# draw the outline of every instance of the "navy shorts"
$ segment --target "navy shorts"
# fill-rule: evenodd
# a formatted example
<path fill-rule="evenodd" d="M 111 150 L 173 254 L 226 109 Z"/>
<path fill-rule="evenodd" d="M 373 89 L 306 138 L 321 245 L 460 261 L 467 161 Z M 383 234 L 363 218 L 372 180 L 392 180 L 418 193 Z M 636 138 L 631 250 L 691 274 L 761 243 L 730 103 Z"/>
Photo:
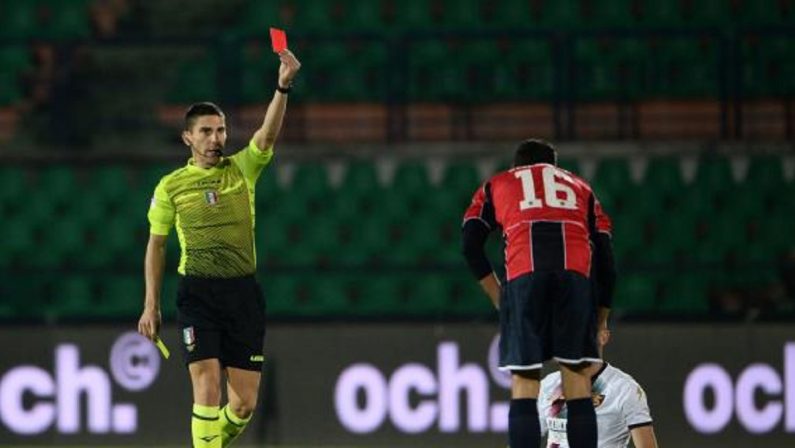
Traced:
<path fill-rule="evenodd" d="M 544 362 L 554 357 L 559 363 L 576 365 L 585 362 L 599 360 L 596 337 L 597 319 L 595 303 L 590 279 L 574 271 L 542 271 L 523 275 L 508 282 L 502 289 L 500 312 L 501 339 L 500 344 L 500 370 L 532 370 L 541 368 Z"/>
<path fill-rule="evenodd" d="M 266 323 L 265 314 L 265 302 L 260 286 L 253 276 L 224 279 L 203 278 L 184 276 L 180 278 L 177 296 L 177 319 L 179 327 L 182 350 L 186 364 L 205 359 L 218 359 L 223 367 L 233 367 L 260 372 L 264 361 L 263 349 Z"/>

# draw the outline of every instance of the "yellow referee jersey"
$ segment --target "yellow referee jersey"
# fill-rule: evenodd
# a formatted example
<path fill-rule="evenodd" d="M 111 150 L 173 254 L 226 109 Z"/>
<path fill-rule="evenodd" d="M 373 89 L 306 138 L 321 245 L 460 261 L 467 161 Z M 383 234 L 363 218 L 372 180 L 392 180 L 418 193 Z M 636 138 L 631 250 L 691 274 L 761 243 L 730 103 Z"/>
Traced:
<path fill-rule="evenodd" d="M 217 278 L 229 278 L 253 274 L 256 270 L 256 258 L 254 244 L 255 202 L 255 184 L 262 170 L 272 159 L 273 147 L 261 152 L 252 140 L 247 147 L 228 158 L 223 157 L 216 166 L 206 169 L 196 166 L 191 158 L 186 165 L 163 177 L 155 188 L 148 215 L 151 234 L 167 236 L 172 226 L 176 226 L 181 249 L 181 254 L 178 272 L 184 275 Z"/>

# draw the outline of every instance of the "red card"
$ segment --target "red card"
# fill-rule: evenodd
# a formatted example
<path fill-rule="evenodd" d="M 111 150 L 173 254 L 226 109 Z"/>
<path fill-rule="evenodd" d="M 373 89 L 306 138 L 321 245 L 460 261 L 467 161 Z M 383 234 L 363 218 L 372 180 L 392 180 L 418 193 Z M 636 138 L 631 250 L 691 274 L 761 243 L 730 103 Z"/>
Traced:
<path fill-rule="evenodd" d="M 280 29 L 270 27 L 270 34 L 272 43 L 273 53 L 279 53 L 286 49 L 287 49 L 287 40 L 285 31 Z"/>

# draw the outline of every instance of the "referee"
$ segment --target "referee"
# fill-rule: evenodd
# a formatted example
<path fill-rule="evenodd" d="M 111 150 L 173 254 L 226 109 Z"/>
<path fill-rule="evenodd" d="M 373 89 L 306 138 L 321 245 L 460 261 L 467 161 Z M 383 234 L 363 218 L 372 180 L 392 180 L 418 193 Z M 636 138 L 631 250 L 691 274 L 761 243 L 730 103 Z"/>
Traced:
<path fill-rule="evenodd" d="M 256 405 L 262 369 L 265 328 L 265 303 L 260 287 L 254 276 L 256 269 L 254 242 L 254 193 L 257 178 L 273 156 L 273 147 L 281 128 L 291 83 L 302 65 L 288 49 L 279 53 L 278 85 L 266 112 L 262 126 L 255 132 L 247 147 L 229 157 L 223 156 L 227 133 L 224 113 L 214 103 L 193 104 L 186 113 L 182 139 L 192 154 L 186 165 L 163 177 L 155 189 L 148 215 L 150 232 L 145 259 L 146 294 L 144 308 L 138 324 L 138 332 L 152 340 L 157 336 L 161 322 L 160 293 L 165 263 L 165 244 L 170 229 L 176 226 L 181 248 L 177 305 L 183 352 L 190 376 L 193 390 L 192 437 L 194 447 L 211 448 L 226 447 L 241 433 L 249 421 Z M 225 372 L 228 403 L 221 408 L 221 371 Z"/>

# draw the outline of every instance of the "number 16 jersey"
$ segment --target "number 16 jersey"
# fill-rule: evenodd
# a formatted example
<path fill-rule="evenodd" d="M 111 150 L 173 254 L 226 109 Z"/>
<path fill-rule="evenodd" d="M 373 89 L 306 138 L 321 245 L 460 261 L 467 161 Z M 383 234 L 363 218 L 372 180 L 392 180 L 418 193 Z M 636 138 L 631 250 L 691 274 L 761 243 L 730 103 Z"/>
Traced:
<path fill-rule="evenodd" d="M 464 216 L 464 223 L 471 219 L 480 220 L 492 230 L 501 228 L 505 242 L 505 264 L 507 281 L 534 271 L 568 270 L 580 273 L 587 277 L 590 275 L 592 250 L 591 239 L 597 232 L 611 233 L 612 229 L 610 218 L 604 213 L 590 186 L 585 181 L 574 174 L 550 164 L 534 164 L 514 168 L 497 174 L 484 183 L 475 194 Z"/>

